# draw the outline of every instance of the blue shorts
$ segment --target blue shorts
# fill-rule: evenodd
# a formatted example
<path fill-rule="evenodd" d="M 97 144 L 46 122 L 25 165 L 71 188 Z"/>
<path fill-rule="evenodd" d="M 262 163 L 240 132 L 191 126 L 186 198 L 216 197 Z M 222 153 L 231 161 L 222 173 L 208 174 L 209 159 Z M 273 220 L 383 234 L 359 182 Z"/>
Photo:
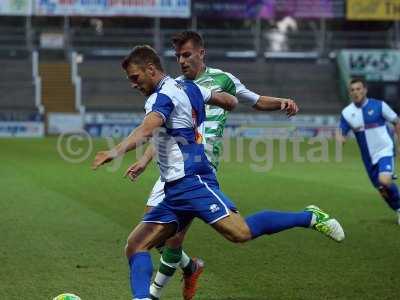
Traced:
<path fill-rule="evenodd" d="M 165 196 L 164 200 L 155 207 L 149 212 L 144 215 L 143 222 L 154 223 L 171 223 L 175 222 L 178 226 L 178 231 L 182 230 L 196 217 L 201 219 L 208 224 L 212 224 L 230 215 L 230 211 L 238 212 L 236 208 L 229 198 L 220 191 L 218 183 L 214 174 L 208 174 L 206 175 L 191 175 L 172 182 L 167 182 L 164 188 Z"/>
<path fill-rule="evenodd" d="M 389 157 L 384 157 L 379 160 L 375 165 L 367 166 L 366 167 L 369 177 L 374 186 L 378 188 L 380 186 L 379 181 L 379 174 L 382 173 L 387 173 L 393 175 L 394 171 L 394 158 L 391 156 L 387 156 Z"/>

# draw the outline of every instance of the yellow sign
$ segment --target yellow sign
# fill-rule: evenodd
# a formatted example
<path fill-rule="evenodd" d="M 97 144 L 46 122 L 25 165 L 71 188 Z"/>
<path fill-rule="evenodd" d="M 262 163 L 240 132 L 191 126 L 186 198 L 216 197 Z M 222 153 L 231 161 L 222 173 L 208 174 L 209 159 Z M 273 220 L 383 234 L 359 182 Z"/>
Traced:
<path fill-rule="evenodd" d="M 387 21 L 400 20 L 400 0 L 347 0 L 347 20 L 374 20 L 381 21 L 385 20 Z"/>

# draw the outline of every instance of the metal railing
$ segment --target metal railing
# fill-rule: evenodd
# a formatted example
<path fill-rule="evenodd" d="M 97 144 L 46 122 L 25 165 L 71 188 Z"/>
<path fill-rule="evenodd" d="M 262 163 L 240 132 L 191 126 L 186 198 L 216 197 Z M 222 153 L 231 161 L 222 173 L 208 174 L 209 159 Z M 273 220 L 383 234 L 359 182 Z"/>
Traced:
<path fill-rule="evenodd" d="M 338 31 L 304 30 L 282 33 L 275 29 L 262 30 L 254 27 L 249 29 L 232 30 L 228 29 L 200 29 L 199 31 L 204 37 L 209 56 L 222 57 L 251 57 L 262 56 L 265 52 L 272 53 L 302 53 L 306 55 L 312 53 L 319 57 L 326 57 L 333 51 L 345 48 L 381 48 L 394 49 L 400 47 L 400 34 L 395 29 L 383 31 Z M 150 28 L 137 29 L 115 28 L 106 28 L 100 32 L 90 29 L 79 29 L 70 27 L 65 33 L 64 48 L 86 54 L 110 56 L 114 55 L 121 56 L 135 45 L 140 44 L 149 44 L 157 48 L 161 53 L 165 53 L 167 56 L 171 55 L 171 36 L 179 30 Z M 30 50 L 41 49 L 40 38 L 41 34 L 46 33 L 46 29 L 31 29 L 28 35 L 22 28 L 0 28 L 0 50 L 10 50 L 23 49 Z"/>
<path fill-rule="evenodd" d="M 80 55 L 76 52 L 75 51 L 71 53 L 70 61 L 71 67 L 71 80 L 73 84 L 75 89 L 74 93 L 75 99 L 75 108 L 82 116 L 85 112 L 85 108 L 83 104 L 82 103 L 82 82 L 78 72 L 78 65 L 80 62 Z"/>
<path fill-rule="evenodd" d="M 44 107 L 42 104 L 42 89 L 41 78 L 39 72 L 39 55 L 37 51 L 33 51 L 32 54 L 32 76 L 35 88 L 35 101 L 36 109 L 37 107 L 39 113 L 42 114 L 44 113 Z"/>

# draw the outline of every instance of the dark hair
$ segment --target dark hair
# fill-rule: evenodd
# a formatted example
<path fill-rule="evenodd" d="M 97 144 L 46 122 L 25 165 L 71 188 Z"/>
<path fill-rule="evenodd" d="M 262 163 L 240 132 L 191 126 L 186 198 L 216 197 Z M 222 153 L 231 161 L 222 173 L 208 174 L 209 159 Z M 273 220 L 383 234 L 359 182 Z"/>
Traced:
<path fill-rule="evenodd" d="M 183 31 L 174 35 L 171 40 L 172 42 L 173 47 L 178 48 L 182 47 L 186 42 L 191 41 L 195 47 L 199 47 L 202 48 L 204 47 L 204 43 L 202 38 L 200 34 L 194 31 Z"/>
<path fill-rule="evenodd" d="M 365 87 L 367 87 L 367 83 L 365 79 L 361 77 L 355 77 L 357 78 L 352 78 L 350 82 L 350 86 L 351 85 L 355 83 L 363 83 L 361 84 Z"/>
<path fill-rule="evenodd" d="M 127 71 L 129 64 L 134 64 L 143 67 L 149 63 L 154 65 L 159 71 L 164 72 L 162 67 L 161 60 L 157 53 L 151 46 L 147 45 L 138 45 L 133 48 L 129 55 L 124 58 L 121 64 L 123 69 Z"/>

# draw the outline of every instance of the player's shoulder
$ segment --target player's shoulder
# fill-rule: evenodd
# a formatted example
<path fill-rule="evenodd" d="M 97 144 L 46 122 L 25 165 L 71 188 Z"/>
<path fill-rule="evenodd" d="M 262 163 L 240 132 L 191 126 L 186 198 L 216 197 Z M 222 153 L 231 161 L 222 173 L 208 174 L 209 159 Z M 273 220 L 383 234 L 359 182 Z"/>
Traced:
<path fill-rule="evenodd" d="M 373 98 L 368 98 L 368 104 L 373 105 L 381 105 L 384 101 L 379 99 Z"/>
<path fill-rule="evenodd" d="M 357 108 L 352 101 L 351 103 L 346 106 L 342 111 L 342 116 L 346 118 L 347 117 L 353 114 L 357 109 Z"/>
<path fill-rule="evenodd" d="M 232 74 L 228 72 L 224 71 L 220 69 L 212 68 L 208 67 L 207 70 L 208 76 L 212 78 L 222 86 L 224 86 L 226 90 L 224 91 L 230 92 L 227 90 L 231 90 L 232 95 L 236 93 L 234 90 L 237 86 L 241 84 L 240 80 Z"/>
<path fill-rule="evenodd" d="M 225 74 L 226 72 L 220 69 L 207 66 L 205 73 L 208 75 L 212 75 Z"/>
<path fill-rule="evenodd" d="M 168 78 L 160 88 L 160 89 L 156 91 L 158 95 L 157 97 L 166 97 L 170 99 L 175 106 L 179 103 L 186 102 L 188 95 L 187 93 L 191 94 L 199 92 L 199 85 L 190 80 L 182 79 L 184 80 L 179 80 L 171 78 Z"/>
<path fill-rule="evenodd" d="M 197 90 L 200 89 L 201 86 L 192 80 L 187 79 L 182 76 L 182 78 L 178 79 L 177 77 L 175 80 L 175 87 L 179 89 L 185 89 L 185 91 Z"/>
<path fill-rule="evenodd" d="M 236 79 L 236 77 L 231 73 L 217 68 L 207 67 L 206 72 L 207 74 L 212 76 L 212 75 L 216 76 L 220 75 L 221 76 L 225 76 L 230 79 Z"/>
<path fill-rule="evenodd" d="M 179 89 L 179 81 L 170 77 L 168 77 L 164 79 L 163 80 L 160 84 L 160 85 L 156 91 L 156 94 L 163 94 L 169 96 L 176 94 Z"/>
<path fill-rule="evenodd" d="M 367 105 L 368 109 L 372 109 L 376 110 L 381 111 L 386 104 L 387 107 L 387 104 L 383 100 L 372 98 L 368 98 L 368 102 Z"/>
<path fill-rule="evenodd" d="M 159 93 L 155 92 L 154 93 L 147 97 L 146 102 L 145 100 L 145 105 L 144 105 L 146 113 L 149 109 L 150 111 L 152 107 L 155 103 L 157 99 L 158 94 Z"/>

